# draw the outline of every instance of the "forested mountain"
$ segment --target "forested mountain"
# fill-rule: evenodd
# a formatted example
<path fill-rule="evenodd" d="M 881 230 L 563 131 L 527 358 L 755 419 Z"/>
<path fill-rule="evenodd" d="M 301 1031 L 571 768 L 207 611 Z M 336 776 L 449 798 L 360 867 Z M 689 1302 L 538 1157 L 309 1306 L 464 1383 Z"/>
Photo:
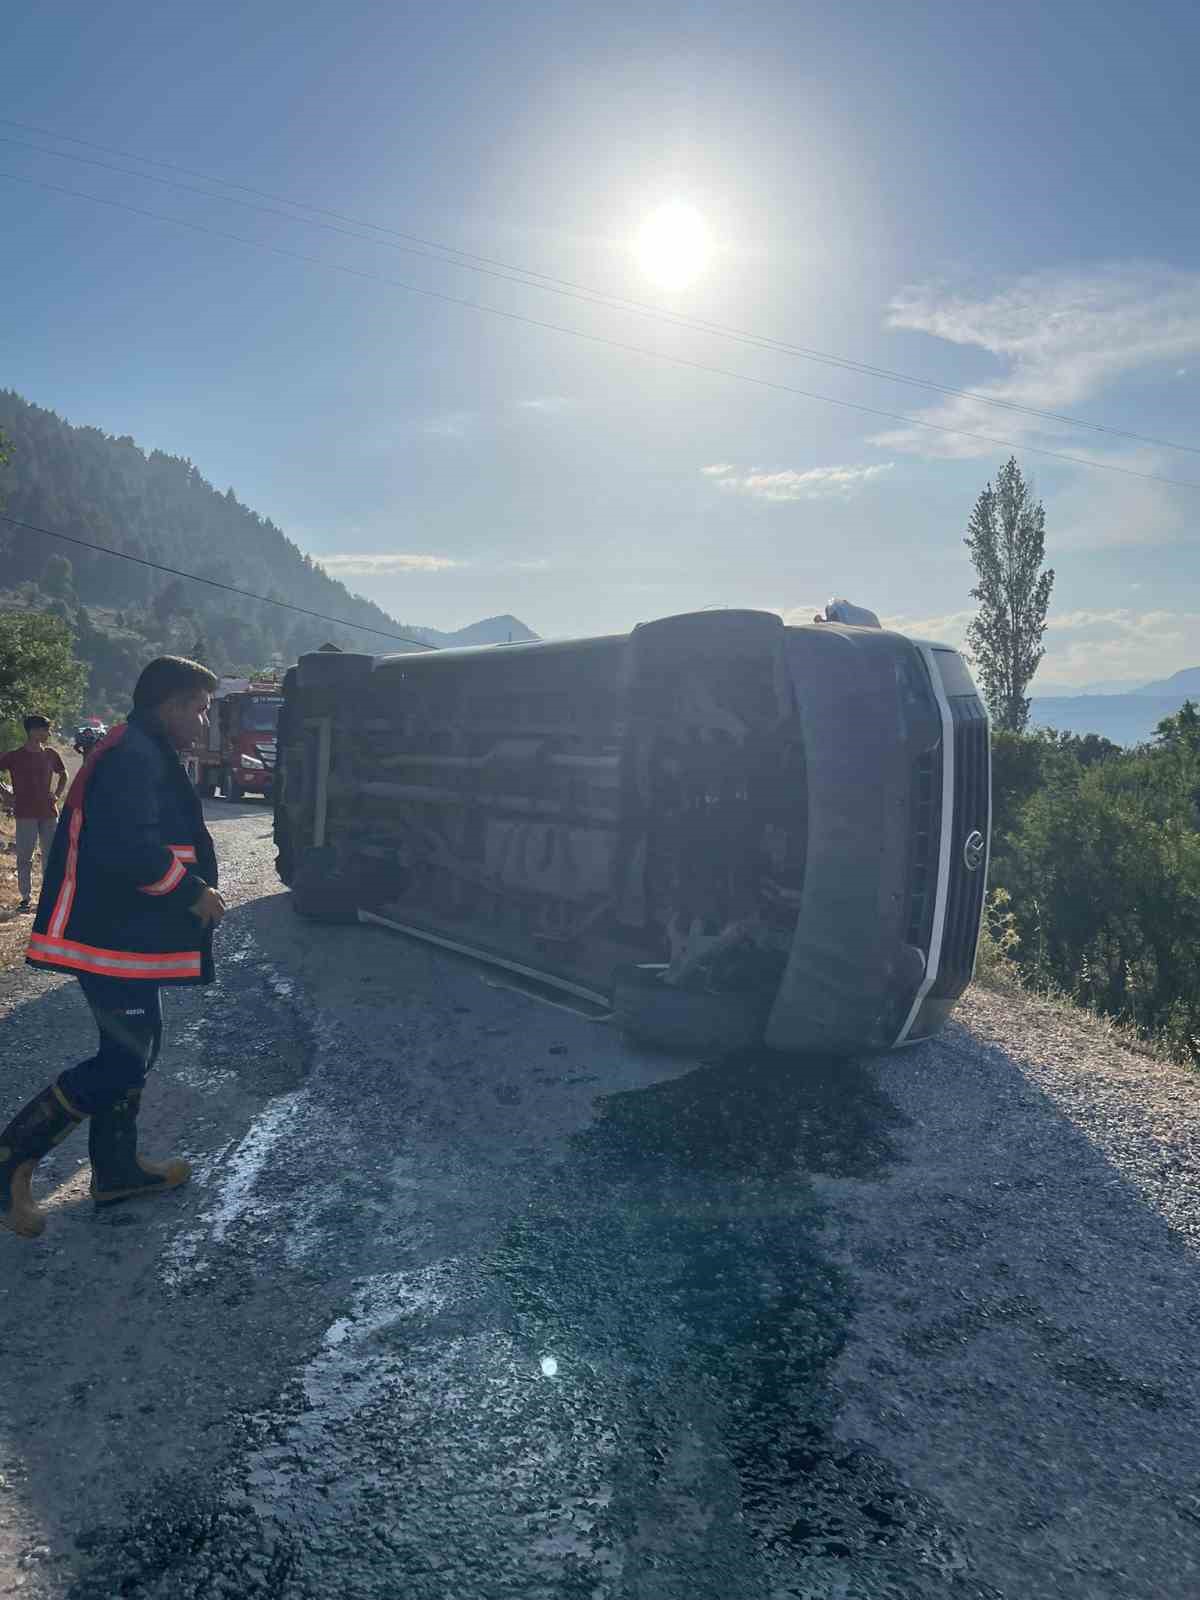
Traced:
<path fill-rule="evenodd" d="M 325 573 L 274 524 L 205 480 L 190 460 L 140 448 L 133 439 L 71 424 L 11 391 L 0 391 L 0 433 L 8 438 L 10 461 L 0 474 L 0 505 L 13 517 L 142 558 L 390 634 L 409 634 L 432 643 L 476 642 L 479 631 L 499 637 L 533 637 L 515 618 L 494 618 L 451 636 L 399 622 Z M 285 665 L 329 640 L 348 650 L 401 651 L 404 645 L 173 577 L 0 523 L 0 605 L 41 605 L 59 612 L 75 629 L 77 652 L 90 669 L 88 710 L 122 711 L 139 665 L 161 650 L 200 655 L 217 672 L 256 670 L 274 663 Z"/>

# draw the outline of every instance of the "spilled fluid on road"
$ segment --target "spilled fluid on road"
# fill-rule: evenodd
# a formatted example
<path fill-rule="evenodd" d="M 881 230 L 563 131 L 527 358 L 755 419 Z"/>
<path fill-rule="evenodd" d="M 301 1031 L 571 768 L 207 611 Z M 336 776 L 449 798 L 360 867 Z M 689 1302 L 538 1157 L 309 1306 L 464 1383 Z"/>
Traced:
<path fill-rule="evenodd" d="M 71 1599 L 189 1600 L 209 1595 L 487 1600 L 940 1600 L 995 1597 L 973 1574 L 968 1549 L 936 1505 L 906 1489 L 876 1455 L 835 1440 L 835 1363 L 854 1322 L 850 1285 L 822 1252 L 823 1218 L 808 1175 L 868 1179 L 890 1160 L 898 1117 L 864 1069 L 848 1064 L 745 1054 L 633 1091 L 598 1098 L 594 1122 L 542 1169 L 517 1217 L 487 1249 L 359 1280 L 312 1359 L 269 1414 L 245 1419 L 242 1446 L 217 1482 L 171 1478 L 130 1507 L 129 1523 L 96 1539 L 93 1566 Z"/>

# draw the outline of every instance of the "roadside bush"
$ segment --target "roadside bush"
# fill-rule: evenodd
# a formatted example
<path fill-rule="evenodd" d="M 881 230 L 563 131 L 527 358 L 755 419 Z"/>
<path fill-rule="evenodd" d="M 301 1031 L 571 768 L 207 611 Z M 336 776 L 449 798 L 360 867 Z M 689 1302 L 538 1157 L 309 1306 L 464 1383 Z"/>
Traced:
<path fill-rule="evenodd" d="M 1121 758 L 1122 748 L 1103 737 L 1091 734 L 1084 736 L 1048 729 L 1023 734 L 995 728 L 992 734 L 992 778 L 993 836 L 1004 840 L 1016 824 L 1026 803 L 1040 790 L 1050 784 L 1074 781 L 1082 770 Z"/>
<path fill-rule="evenodd" d="M 1015 914 L 1011 908 L 1011 897 L 1006 889 L 998 887 L 988 892 L 980 934 L 976 964 L 976 977 L 992 988 L 1014 988 L 1019 986 L 1021 975 L 1016 956 L 1020 943 Z"/>
<path fill-rule="evenodd" d="M 980 976 L 987 980 L 999 968 L 1000 939 L 1008 939 L 1003 955 L 1033 986 L 1060 991 L 1082 1004 L 1165 1039 L 1176 1050 L 1198 1059 L 1200 1034 L 1200 833 L 1197 828 L 1200 793 L 1200 755 L 1177 740 L 1126 752 L 1081 749 L 1059 736 L 1026 738 L 1016 745 L 1010 734 L 997 739 L 1000 805 Z"/>
<path fill-rule="evenodd" d="M 1046 750 L 1045 743 L 1035 735 L 1014 733 L 1007 730 L 993 729 L 991 744 L 992 778 L 992 828 L 994 841 L 1006 839 L 1025 805 L 1043 785 Z"/>

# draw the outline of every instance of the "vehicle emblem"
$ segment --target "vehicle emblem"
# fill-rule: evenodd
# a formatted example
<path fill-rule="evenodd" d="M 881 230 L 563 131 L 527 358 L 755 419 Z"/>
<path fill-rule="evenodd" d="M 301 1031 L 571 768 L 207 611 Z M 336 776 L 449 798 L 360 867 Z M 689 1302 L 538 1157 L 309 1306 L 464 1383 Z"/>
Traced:
<path fill-rule="evenodd" d="M 964 843 L 963 850 L 963 859 L 967 870 L 974 873 L 983 865 L 986 849 L 984 838 L 980 831 L 974 830 L 969 834 Z"/>

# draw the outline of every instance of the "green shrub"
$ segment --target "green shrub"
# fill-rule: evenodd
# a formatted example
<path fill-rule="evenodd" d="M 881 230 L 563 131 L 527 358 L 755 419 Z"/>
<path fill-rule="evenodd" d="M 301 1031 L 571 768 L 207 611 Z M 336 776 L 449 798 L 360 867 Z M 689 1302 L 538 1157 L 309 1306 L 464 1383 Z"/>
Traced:
<path fill-rule="evenodd" d="M 988 892 L 980 934 L 976 964 L 976 977 L 990 987 L 1011 988 L 1019 985 L 1021 975 L 1016 956 L 1021 942 L 1008 890 L 997 886 Z"/>
<path fill-rule="evenodd" d="M 77 710 L 85 678 L 84 668 L 73 658 L 71 633 L 64 621 L 43 612 L 15 609 L 0 611 L 0 733 L 4 741 L 0 748 L 7 749 L 24 740 L 23 716 L 31 711 L 43 714 L 54 724 Z"/>
<path fill-rule="evenodd" d="M 1001 954 L 1036 988 L 1059 990 L 1085 1006 L 1128 1023 L 1144 1034 L 1161 1036 L 1176 1050 L 1196 1058 L 1200 1039 L 1200 835 L 1197 831 L 1200 761 L 1196 748 L 1178 740 L 1127 752 L 1093 749 L 1056 735 L 1014 743 L 998 739 L 1001 825 L 996 831 L 981 975 L 987 977 Z M 1013 935 L 1002 953 L 998 940 Z"/>

